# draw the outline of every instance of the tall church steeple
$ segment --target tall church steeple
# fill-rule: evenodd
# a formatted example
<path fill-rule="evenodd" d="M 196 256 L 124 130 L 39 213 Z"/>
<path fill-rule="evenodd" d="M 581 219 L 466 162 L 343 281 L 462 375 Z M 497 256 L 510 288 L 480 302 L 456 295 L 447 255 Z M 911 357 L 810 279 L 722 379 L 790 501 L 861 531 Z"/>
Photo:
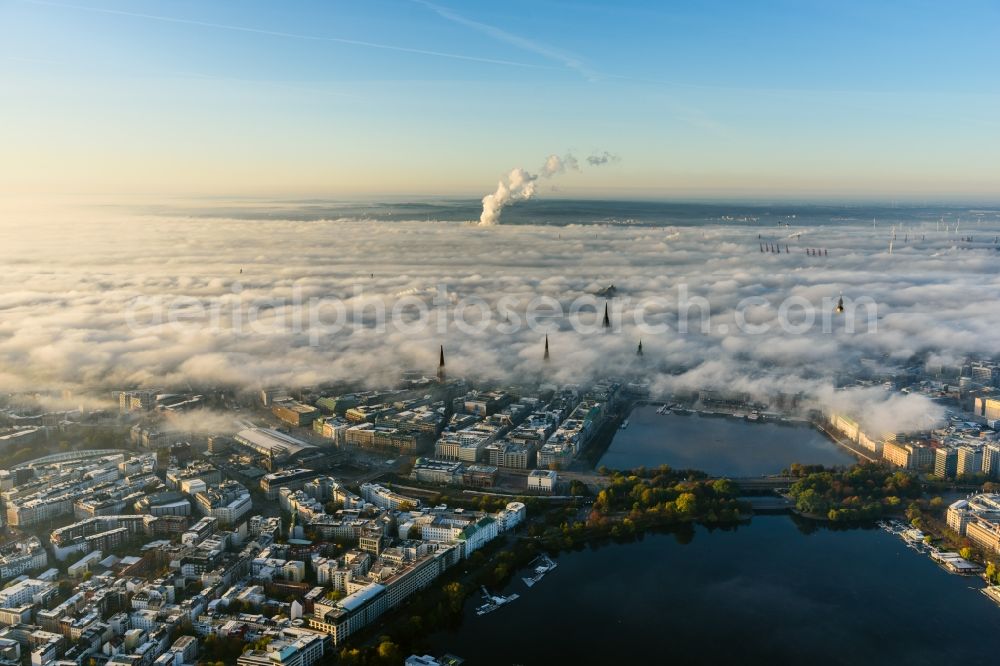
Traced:
<path fill-rule="evenodd" d="M 545 340 L 543 361 L 550 361 L 549 344 L 548 335 L 546 333 Z"/>
<path fill-rule="evenodd" d="M 608 303 L 606 300 L 603 321 L 603 328 L 610 328 L 611 324 L 609 314 L 609 310 Z"/>
<path fill-rule="evenodd" d="M 439 364 L 437 372 L 437 378 L 440 383 L 444 383 L 446 375 L 445 374 L 445 361 L 443 349 L 443 344 L 440 348 L 440 353 Z"/>

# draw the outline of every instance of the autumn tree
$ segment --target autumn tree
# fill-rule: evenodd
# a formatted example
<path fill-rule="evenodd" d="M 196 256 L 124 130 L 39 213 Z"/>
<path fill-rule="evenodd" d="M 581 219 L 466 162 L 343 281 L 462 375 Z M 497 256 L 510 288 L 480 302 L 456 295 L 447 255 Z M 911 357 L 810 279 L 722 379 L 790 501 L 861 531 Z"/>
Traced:
<path fill-rule="evenodd" d="M 377 655 L 380 663 L 394 666 L 401 663 L 403 659 L 402 651 L 398 645 L 385 637 L 380 643 L 377 650 Z"/>

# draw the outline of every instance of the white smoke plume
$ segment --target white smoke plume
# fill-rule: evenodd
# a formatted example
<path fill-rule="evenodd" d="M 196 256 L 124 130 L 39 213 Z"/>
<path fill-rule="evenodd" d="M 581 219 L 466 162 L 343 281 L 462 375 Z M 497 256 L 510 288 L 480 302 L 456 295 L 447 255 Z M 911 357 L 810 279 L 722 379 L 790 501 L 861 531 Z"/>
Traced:
<path fill-rule="evenodd" d="M 555 175 L 563 173 L 568 170 L 575 171 L 579 171 L 579 165 L 577 160 L 573 155 L 567 154 L 564 158 L 554 154 L 550 154 L 547 158 L 541 169 L 541 175 L 544 177 L 551 177 Z"/>
<path fill-rule="evenodd" d="M 599 166 L 607 164 L 611 162 L 616 162 L 619 160 L 618 156 L 606 151 L 593 154 L 586 158 L 589 165 L 594 166 Z"/>
<path fill-rule="evenodd" d="M 535 182 L 539 176 L 530 173 L 519 167 L 511 170 L 505 178 L 499 181 L 496 191 L 485 196 L 482 200 L 483 208 L 480 220 L 480 225 L 493 225 L 498 223 L 502 209 L 507 205 L 515 201 L 531 199 L 535 192 Z"/>
<path fill-rule="evenodd" d="M 580 171 L 578 160 L 571 153 L 561 157 L 555 154 L 550 154 L 541 166 L 537 175 L 532 174 L 519 167 L 512 170 L 499 182 L 496 191 L 482 198 L 483 208 L 480 219 L 480 225 L 489 226 L 498 224 L 503 207 L 511 203 L 532 198 L 536 191 L 536 181 L 540 178 L 550 178 L 568 171 Z"/>

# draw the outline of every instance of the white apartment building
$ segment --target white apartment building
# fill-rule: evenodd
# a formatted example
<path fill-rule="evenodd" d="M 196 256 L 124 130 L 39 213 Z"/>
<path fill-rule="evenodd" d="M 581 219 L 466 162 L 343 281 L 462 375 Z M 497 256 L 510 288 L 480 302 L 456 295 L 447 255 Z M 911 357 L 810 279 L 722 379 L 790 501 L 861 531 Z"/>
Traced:
<path fill-rule="evenodd" d="M 421 506 L 419 500 L 398 494 L 380 485 L 371 483 L 367 483 L 361 486 L 362 497 L 368 502 L 381 508 L 393 510 L 408 509 Z"/>
<path fill-rule="evenodd" d="M 550 493 L 555 491 L 558 480 L 558 474 L 554 471 L 537 469 L 539 470 L 533 470 L 529 473 L 527 481 L 527 489 L 531 490 Z"/>

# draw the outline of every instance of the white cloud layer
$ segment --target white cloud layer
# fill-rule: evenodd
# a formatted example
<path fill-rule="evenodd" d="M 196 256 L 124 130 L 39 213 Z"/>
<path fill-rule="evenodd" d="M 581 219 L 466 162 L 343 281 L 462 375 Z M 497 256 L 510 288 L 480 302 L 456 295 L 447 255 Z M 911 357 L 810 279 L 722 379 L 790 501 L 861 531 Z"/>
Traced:
<path fill-rule="evenodd" d="M 701 227 L 579 226 L 480 226 L 450 222 L 349 220 L 292 221 L 79 214 L 71 216 L 21 213 L 2 222 L 0 312 L 0 391 L 56 388 L 159 387 L 226 384 L 253 389 L 262 385 L 311 385 L 337 379 L 376 385 L 395 380 L 402 368 L 419 368 L 433 374 L 439 344 L 445 344 L 449 374 L 506 379 L 546 376 L 555 381 L 575 381 L 630 372 L 644 374 L 658 390 L 711 387 L 764 393 L 801 391 L 831 401 L 837 374 L 854 372 L 864 357 L 891 364 L 922 354 L 945 362 L 969 353 L 1000 353 L 1000 307 L 996 307 L 1000 256 L 993 246 L 994 228 L 969 229 L 979 239 L 971 244 L 932 225 L 908 225 L 909 243 L 897 242 L 889 256 L 886 229 L 861 226 L 822 226 L 805 229 L 709 224 Z M 391 321 L 385 333 L 362 327 L 316 336 L 306 321 L 294 326 L 291 300 L 341 299 L 347 308 L 405 307 L 409 298 L 433 302 L 443 284 L 450 304 L 477 296 L 493 307 L 505 295 L 519 321 L 526 303 L 543 295 L 568 308 L 573 300 L 612 284 L 618 289 L 612 305 L 616 331 L 584 333 L 559 320 L 550 333 L 552 362 L 542 364 L 542 332 L 524 327 L 511 334 L 498 333 L 498 315 L 484 334 L 464 331 L 453 323 L 442 329 L 433 310 L 427 328 L 400 330 Z M 877 331 L 846 333 L 836 317 L 832 333 L 815 327 L 800 335 L 776 327 L 780 302 L 794 295 L 824 308 L 842 292 L 847 299 L 872 298 L 878 305 Z M 680 286 L 693 298 L 705 298 L 711 307 L 710 329 L 703 333 L 697 313 L 685 335 L 676 331 Z M 154 301 L 187 304 L 181 324 L 150 324 L 151 311 L 135 305 Z M 748 322 L 771 327 L 767 333 L 750 335 L 735 325 L 738 305 L 751 296 L 760 301 L 740 311 Z M 892 402 L 892 411 L 909 417 L 931 408 L 920 398 Z M 645 334 L 632 321 L 640 303 L 647 323 L 668 323 L 669 333 Z M 789 253 L 760 253 L 758 235 L 788 245 Z M 232 311 L 260 313 L 256 326 L 232 326 Z M 595 325 L 601 313 L 590 310 L 579 319 Z M 828 256 L 806 256 L 806 247 L 826 248 Z M 646 353 L 640 363 L 634 352 L 640 336 Z M 206 318 L 215 308 L 224 314 L 217 323 Z M 856 409 L 876 398 L 859 396 Z"/>

